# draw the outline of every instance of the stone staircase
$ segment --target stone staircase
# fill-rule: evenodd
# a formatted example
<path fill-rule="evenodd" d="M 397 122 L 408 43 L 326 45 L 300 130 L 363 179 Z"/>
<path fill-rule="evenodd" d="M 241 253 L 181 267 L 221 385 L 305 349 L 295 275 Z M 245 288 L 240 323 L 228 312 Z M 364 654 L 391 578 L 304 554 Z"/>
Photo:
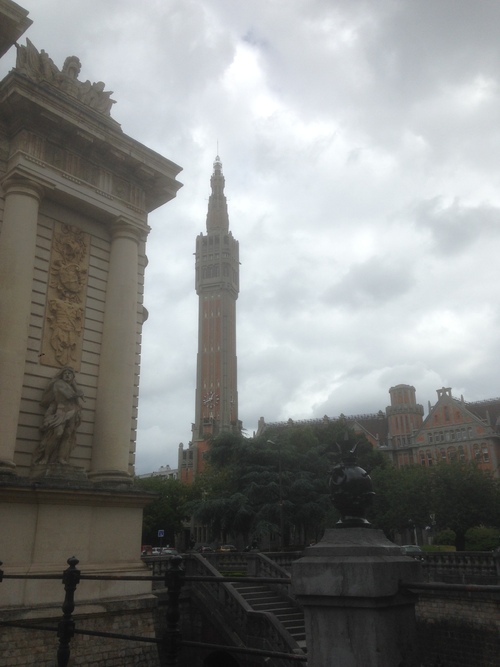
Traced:
<path fill-rule="evenodd" d="M 243 582 L 233 582 L 233 586 L 237 591 L 255 611 L 263 611 L 273 614 L 276 618 L 304 651 L 306 650 L 306 641 L 304 615 L 301 609 L 288 600 L 277 594 L 269 585 Z"/>

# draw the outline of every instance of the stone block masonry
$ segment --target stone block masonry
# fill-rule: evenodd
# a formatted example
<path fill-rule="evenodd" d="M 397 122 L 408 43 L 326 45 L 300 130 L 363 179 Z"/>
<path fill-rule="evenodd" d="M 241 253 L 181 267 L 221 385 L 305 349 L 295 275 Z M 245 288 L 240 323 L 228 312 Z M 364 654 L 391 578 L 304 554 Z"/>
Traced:
<path fill-rule="evenodd" d="M 152 595 L 149 599 L 109 601 L 105 609 L 102 603 L 94 606 L 100 609 L 90 607 L 83 613 L 75 613 L 74 617 L 77 630 L 83 630 L 131 635 L 152 638 L 158 625 L 156 599 Z M 76 634 L 71 641 L 71 651 L 70 666 L 75 667 L 159 667 L 158 652 L 157 645 L 129 640 Z M 54 667 L 57 659 L 58 640 L 56 632 L 7 627 L 0 628 L 0 666 L 5 667 Z M 61 616 L 60 610 L 53 608 L 42 610 L 35 610 L 29 613 L 11 612 L 1 614 L 2 620 L 23 620 L 27 624 L 42 625 L 55 628 Z"/>
<path fill-rule="evenodd" d="M 419 643 L 424 649 L 425 660 L 423 667 L 481 667 L 497 667 L 500 648 L 500 593 L 438 592 L 419 592 L 419 600 L 416 606 L 417 630 Z"/>

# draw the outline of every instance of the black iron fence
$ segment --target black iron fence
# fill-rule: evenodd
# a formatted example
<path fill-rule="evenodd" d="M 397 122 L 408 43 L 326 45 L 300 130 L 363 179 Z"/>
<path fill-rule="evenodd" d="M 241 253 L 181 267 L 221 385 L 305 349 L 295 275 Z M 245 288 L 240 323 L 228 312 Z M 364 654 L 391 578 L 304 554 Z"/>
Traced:
<path fill-rule="evenodd" d="M 63 571 L 62 578 L 65 593 L 62 608 L 62 616 L 56 625 L 51 625 L 4 620 L 0 620 L 0 626 L 43 631 L 56 633 L 58 643 L 55 649 L 58 667 L 68 667 L 71 655 L 71 640 L 77 635 L 83 635 L 156 644 L 159 650 L 159 664 L 163 667 L 175 667 L 181 664 L 182 647 L 217 651 L 217 650 L 290 661 L 296 663 L 308 661 L 305 655 L 240 646 L 231 646 L 183 640 L 180 629 L 180 613 L 179 598 L 185 582 L 229 582 L 234 581 L 254 583 L 291 583 L 289 578 L 242 577 L 218 576 L 187 576 L 182 566 L 183 557 L 175 556 L 168 561 L 168 565 L 163 575 L 138 576 L 126 575 L 90 575 L 80 571 L 77 567 L 79 560 L 74 556 L 67 560 L 68 568 Z M 144 581 L 161 582 L 167 590 L 166 627 L 162 637 L 154 638 L 122 633 L 103 632 L 79 628 L 73 615 L 75 610 L 75 592 L 79 584 L 84 580 L 123 581 Z M 2 563 L 0 560 L 0 582 L 11 579 L 19 579 L 60 580 L 60 575 L 52 574 L 7 574 L 1 569 Z"/>
<path fill-rule="evenodd" d="M 62 583 L 64 587 L 64 599 L 62 605 L 62 614 L 58 622 L 52 625 L 15 620 L 0 620 L 0 626 L 42 631 L 55 633 L 58 641 L 54 648 L 58 667 L 68 667 L 71 654 L 71 641 L 77 635 L 82 635 L 140 642 L 157 645 L 160 665 L 164 667 L 174 667 L 182 664 L 182 648 L 218 651 L 288 661 L 289 665 L 308 661 L 305 654 L 268 650 L 243 646 L 233 646 L 184 640 L 180 630 L 180 595 L 185 583 L 190 582 L 211 586 L 222 583 L 241 582 L 289 586 L 291 582 L 288 576 L 265 576 L 267 570 L 259 570 L 264 576 L 222 576 L 202 574 L 186 574 L 182 557 L 176 556 L 168 560 L 162 559 L 156 566 L 151 575 L 106 575 L 86 574 L 77 568 L 79 561 L 74 557 L 67 559 L 68 568 L 62 572 Z M 156 637 L 147 637 L 123 633 L 103 632 L 79 627 L 74 617 L 75 607 L 75 591 L 80 583 L 91 580 L 150 581 L 165 588 L 167 601 L 165 619 L 165 629 Z M 424 569 L 438 565 L 440 569 L 444 567 L 449 571 L 461 570 L 453 583 L 444 581 L 406 582 L 400 584 L 401 589 L 415 591 L 450 591 L 472 593 L 500 593 L 498 582 L 498 554 L 447 555 L 432 557 L 423 562 Z M 61 580 L 61 574 L 5 574 L 0 560 L 0 582 L 11 579 Z M 494 583 L 460 583 L 464 578 L 463 569 L 480 581 L 496 581 Z"/>

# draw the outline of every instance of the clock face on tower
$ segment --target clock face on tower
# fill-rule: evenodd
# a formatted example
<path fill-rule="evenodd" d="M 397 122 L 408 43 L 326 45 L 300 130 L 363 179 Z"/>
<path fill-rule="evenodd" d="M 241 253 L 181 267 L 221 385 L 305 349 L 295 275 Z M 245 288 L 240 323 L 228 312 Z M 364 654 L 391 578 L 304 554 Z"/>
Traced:
<path fill-rule="evenodd" d="M 203 399 L 203 404 L 207 407 L 212 408 L 219 403 L 219 396 L 218 394 L 214 394 L 213 390 L 212 392 L 206 393 Z"/>

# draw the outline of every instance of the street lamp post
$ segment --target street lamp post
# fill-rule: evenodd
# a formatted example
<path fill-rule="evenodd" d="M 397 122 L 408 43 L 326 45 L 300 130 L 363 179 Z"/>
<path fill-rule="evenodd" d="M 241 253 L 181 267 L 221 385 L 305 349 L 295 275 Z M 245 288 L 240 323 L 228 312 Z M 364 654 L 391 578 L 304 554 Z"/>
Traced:
<path fill-rule="evenodd" d="M 283 551 L 284 539 L 284 520 L 283 507 L 282 484 L 282 479 L 281 456 L 281 443 L 279 442 L 277 443 L 271 440 L 267 440 L 268 443 L 274 445 L 278 447 L 278 471 L 279 493 L 279 507 L 280 529 L 280 550 Z"/>

